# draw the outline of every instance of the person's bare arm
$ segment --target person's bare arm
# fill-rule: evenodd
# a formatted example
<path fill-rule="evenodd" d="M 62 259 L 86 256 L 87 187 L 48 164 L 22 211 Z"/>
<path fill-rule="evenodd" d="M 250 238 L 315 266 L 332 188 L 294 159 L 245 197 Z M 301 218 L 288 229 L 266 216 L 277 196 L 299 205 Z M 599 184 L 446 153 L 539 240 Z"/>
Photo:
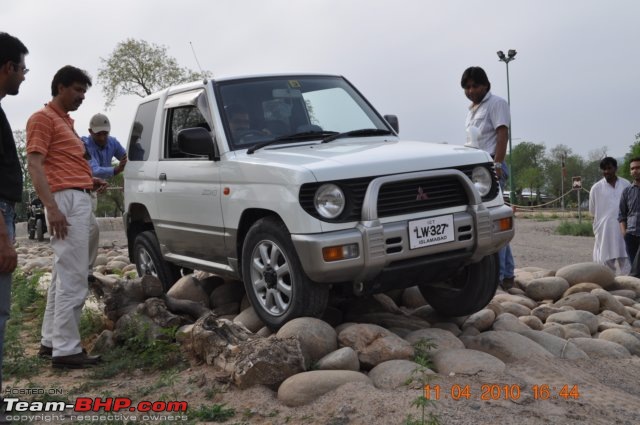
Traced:
<path fill-rule="evenodd" d="M 497 136 L 496 151 L 495 149 L 494 161 L 500 163 L 504 162 L 506 155 L 507 148 L 508 142 L 508 135 L 509 129 L 505 126 L 501 126 L 496 129 Z M 495 169 L 499 179 L 502 177 L 502 169 Z"/>
<path fill-rule="evenodd" d="M 9 234 L 7 230 L 5 221 L 3 215 L 0 214 L 0 273 L 10 273 L 14 271 L 17 265 L 17 254 L 14 248 L 13 241 L 9 238 Z"/>
<path fill-rule="evenodd" d="M 114 168 L 114 176 L 121 173 L 124 169 L 128 160 L 128 158 L 126 154 L 124 154 L 124 156 L 119 160 L 119 164 L 115 167 Z"/>
<path fill-rule="evenodd" d="M 621 231 L 623 238 L 626 234 L 626 222 L 622 222 L 621 220 L 620 224 L 619 222 Z"/>
<path fill-rule="evenodd" d="M 33 153 L 27 154 L 28 170 L 31 176 L 34 187 L 46 210 L 47 218 L 52 235 L 64 239 L 67 234 L 67 228 L 69 225 L 64 215 L 59 209 L 56 203 L 47 181 L 44 169 L 44 163 L 45 157 L 42 153 Z"/>

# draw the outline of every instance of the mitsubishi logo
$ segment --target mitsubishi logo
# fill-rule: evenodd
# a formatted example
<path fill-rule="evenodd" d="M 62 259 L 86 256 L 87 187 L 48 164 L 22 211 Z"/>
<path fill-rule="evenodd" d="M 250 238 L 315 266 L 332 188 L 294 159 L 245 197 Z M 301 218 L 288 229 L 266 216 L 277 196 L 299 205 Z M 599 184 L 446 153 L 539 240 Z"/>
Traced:
<path fill-rule="evenodd" d="M 424 192 L 421 186 L 419 186 L 417 195 L 416 200 L 428 200 L 429 198 L 426 192 Z"/>

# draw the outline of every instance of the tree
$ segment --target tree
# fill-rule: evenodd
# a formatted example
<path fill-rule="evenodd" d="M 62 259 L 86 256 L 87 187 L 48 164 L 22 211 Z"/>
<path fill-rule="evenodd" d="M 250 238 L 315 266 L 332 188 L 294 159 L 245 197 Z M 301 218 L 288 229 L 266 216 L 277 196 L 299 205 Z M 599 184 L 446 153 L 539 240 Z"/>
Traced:
<path fill-rule="evenodd" d="M 540 191 L 544 184 L 544 175 L 543 162 L 546 149 L 544 145 L 526 141 L 518 144 L 512 149 L 512 166 L 515 179 L 514 184 L 516 193 L 522 193 L 522 189 L 529 189 L 533 192 L 537 192 L 539 198 Z"/>
<path fill-rule="evenodd" d="M 17 151 L 18 157 L 22 171 L 23 177 L 23 183 L 22 202 L 16 206 L 16 213 L 20 221 L 26 219 L 27 207 L 35 194 L 35 190 L 32 183 L 31 177 L 28 171 L 27 166 L 26 139 L 26 130 L 14 130 L 13 133 Z"/>
<path fill-rule="evenodd" d="M 105 216 L 116 217 L 122 216 L 124 212 L 124 194 L 123 190 L 124 182 L 124 174 L 120 173 L 109 180 L 109 186 L 106 192 L 98 195 L 98 204 L 95 213 L 96 217 L 101 217 Z"/>
<path fill-rule="evenodd" d="M 630 175 L 630 163 L 632 158 L 640 157 L 640 133 L 635 134 L 635 143 L 630 146 L 630 151 L 625 155 L 623 164 L 618 164 L 618 174 L 623 177 L 631 181 L 633 180 Z"/>
<path fill-rule="evenodd" d="M 114 103 L 116 98 L 122 95 L 135 95 L 144 97 L 172 85 L 203 79 L 209 76 L 208 72 L 197 72 L 179 66 L 175 58 L 168 56 L 166 47 L 147 42 L 143 40 L 128 39 L 119 43 L 107 59 L 100 58 L 102 65 L 98 71 L 98 81 L 102 86 L 106 98 L 105 107 L 110 108 Z"/>

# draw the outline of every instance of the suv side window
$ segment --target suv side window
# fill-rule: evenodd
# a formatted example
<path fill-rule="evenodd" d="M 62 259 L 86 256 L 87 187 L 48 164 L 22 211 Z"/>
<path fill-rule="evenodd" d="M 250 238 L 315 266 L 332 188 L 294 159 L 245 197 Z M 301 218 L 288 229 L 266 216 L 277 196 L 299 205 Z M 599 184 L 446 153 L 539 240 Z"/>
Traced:
<path fill-rule="evenodd" d="M 180 130 L 188 128 L 201 127 L 211 132 L 211 128 L 202 114 L 196 106 L 190 105 L 172 108 L 167 111 L 167 130 L 165 134 L 165 158 L 169 159 L 184 158 L 192 158 L 194 157 L 179 150 L 177 137 Z"/>
<path fill-rule="evenodd" d="M 155 117 L 157 111 L 159 100 L 154 100 L 140 105 L 137 112 L 131 133 L 129 142 L 128 161 L 147 161 L 151 145 L 152 133 L 154 127 Z"/>

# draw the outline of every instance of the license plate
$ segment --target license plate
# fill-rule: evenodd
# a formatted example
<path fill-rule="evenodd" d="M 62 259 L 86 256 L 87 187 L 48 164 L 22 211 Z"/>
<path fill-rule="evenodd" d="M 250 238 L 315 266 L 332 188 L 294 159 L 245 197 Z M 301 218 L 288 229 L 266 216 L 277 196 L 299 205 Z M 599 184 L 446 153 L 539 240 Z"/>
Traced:
<path fill-rule="evenodd" d="M 449 242 L 454 240 L 453 214 L 411 221 L 407 224 L 410 238 L 410 249 L 421 248 Z"/>

